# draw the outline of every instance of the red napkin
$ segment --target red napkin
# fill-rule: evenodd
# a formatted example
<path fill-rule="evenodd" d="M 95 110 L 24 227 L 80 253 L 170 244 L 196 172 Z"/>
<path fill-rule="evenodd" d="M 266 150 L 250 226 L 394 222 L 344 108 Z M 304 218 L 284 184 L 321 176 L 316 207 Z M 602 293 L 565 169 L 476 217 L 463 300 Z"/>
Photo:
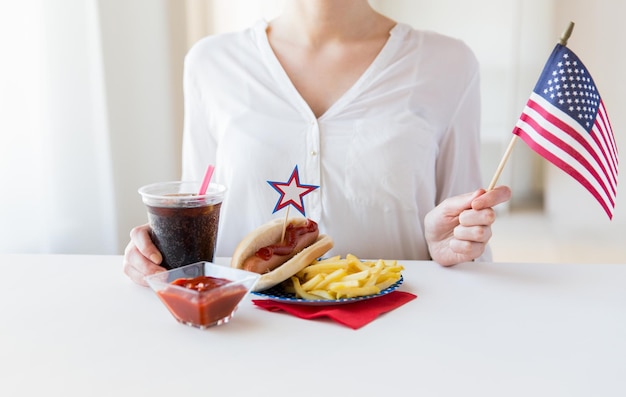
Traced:
<path fill-rule="evenodd" d="M 356 302 L 336 305 L 320 306 L 304 305 L 274 301 L 266 299 L 260 300 L 251 300 L 254 304 L 266 310 L 276 312 L 281 310 L 304 319 L 312 319 L 320 317 L 328 317 L 339 323 L 354 329 L 360 328 L 376 319 L 379 315 L 390 311 L 416 298 L 417 296 L 408 292 L 398 291 L 394 291 L 383 296 Z"/>

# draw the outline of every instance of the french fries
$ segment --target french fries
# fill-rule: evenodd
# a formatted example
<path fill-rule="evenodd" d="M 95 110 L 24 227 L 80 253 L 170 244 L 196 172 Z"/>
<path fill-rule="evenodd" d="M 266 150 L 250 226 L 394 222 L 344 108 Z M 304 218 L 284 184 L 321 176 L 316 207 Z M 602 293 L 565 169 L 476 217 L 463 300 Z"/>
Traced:
<path fill-rule="evenodd" d="M 376 294 L 392 285 L 400 279 L 403 266 L 394 261 L 387 261 L 380 259 L 376 261 L 363 261 L 351 254 L 343 258 L 336 256 L 313 262 L 288 280 L 285 286 L 287 291 L 295 294 L 297 298 L 309 300 L 336 300 L 346 298 L 351 298 Z"/>

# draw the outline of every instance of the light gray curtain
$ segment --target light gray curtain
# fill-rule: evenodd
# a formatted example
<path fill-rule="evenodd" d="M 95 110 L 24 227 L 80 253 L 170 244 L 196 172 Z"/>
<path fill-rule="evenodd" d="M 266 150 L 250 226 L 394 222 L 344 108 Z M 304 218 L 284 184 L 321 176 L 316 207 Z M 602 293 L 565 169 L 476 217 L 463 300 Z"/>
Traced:
<path fill-rule="evenodd" d="M 22 0 L 0 3 L 0 48 L 4 49 L 0 77 L 0 113 L 0 179 L 2 186 L 0 201 L 0 252 L 114 252 L 116 248 L 116 221 L 114 210 L 111 155 L 109 145 L 97 9 L 95 0 L 55 1 Z"/>

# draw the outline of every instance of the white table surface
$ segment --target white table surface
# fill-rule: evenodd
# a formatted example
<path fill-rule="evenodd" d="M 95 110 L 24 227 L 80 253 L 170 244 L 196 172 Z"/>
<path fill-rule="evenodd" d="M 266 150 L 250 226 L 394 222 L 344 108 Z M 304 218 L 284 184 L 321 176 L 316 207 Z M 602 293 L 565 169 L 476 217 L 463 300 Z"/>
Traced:
<path fill-rule="evenodd" d="M 123 275 L 121 256 L 21 255 L 0 255 L 0 396 L 265 396 L 382 396 L 387 395 L 438 396 L 626 396 L 626 264 L 555 264 L 469 263 L 446 269 L 430 262 L 403 262 L 405 282 L 400 289 L 417 294 L 418 298 L 356 331 L 326 320 L 303 320 L 284 313 L 271 313 L 256 307 L 247 298 L 229 324 L 203 331 L 177 323 L 150 289 L 135 285 Z"/>

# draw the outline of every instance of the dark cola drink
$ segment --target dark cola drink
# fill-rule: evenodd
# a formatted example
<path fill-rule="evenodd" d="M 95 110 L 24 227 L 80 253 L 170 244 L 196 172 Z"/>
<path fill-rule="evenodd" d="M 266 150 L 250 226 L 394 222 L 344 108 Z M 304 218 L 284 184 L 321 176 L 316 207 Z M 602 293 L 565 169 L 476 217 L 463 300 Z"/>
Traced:
<path fill-rule="evenodd" d="M 192 192 L 197 188 L 197 184 L 189 182 L 166 182 L 142 187 L 139 191 L 147 208 L 149 222 L 151 227 L 151 238 L 162 254 L 163 260 L 161 265 L 167 269 L 171 269 L 202 261 L 213 262 L 218 232 L 220 211 L 225 189 L 222 185 L 211 184 L 205 195 L 200 196 Z"/>
<path fill-rule="evenodd" d="M 213 261 L 218 228 L 221 203 L 212 205 L 184 208 L 147 206 L 149 219 L 152 230 L 152 240 L 162 253 L 163 259 L 162 266 L 168 269 L 174 268 L 201 261 Z"/>

